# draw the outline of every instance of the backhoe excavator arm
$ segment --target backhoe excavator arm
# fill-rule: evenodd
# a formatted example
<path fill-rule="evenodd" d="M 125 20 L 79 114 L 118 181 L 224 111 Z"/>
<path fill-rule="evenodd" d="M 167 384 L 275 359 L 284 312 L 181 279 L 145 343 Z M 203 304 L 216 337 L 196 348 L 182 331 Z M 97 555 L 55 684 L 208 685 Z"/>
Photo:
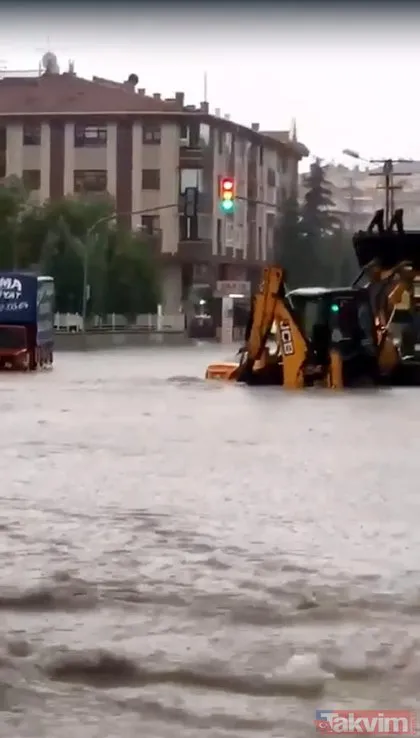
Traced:
<path fill-rule="evenodd" d="M 259 291 L 253 296 L 250 315 L 245 337 L 246 342 L 244 348 L 247 354 L 248 361 L 253 363 L 260 358 L 273 324 L 277 301 L 284 290 L 284 271 L 280 268 L 265 268 L 263 272 L 263 277 Z"/>
<path fill-rule="evenodd" d="M 299 386 L 300 382 L 299 376 L 307 353 L 307 343 L 293 315 L 292 309 L 289 305 L 285 292 L 284 270 L 278 267 L 266 267 L 263 272 L 263 277 L 259 291 L 253 296 L 251 311 L 245 337 L 245 344 L 242 350 L 243 358 L 239 372 L 238 378 L 246 381 L 246 377 L 251 375 L 256 361 L 261 358 L 274 321 L 277 327 L 276 334 L 277 345 L 282 356 L 283 374 L 283 385 L 288 386 Z"/>

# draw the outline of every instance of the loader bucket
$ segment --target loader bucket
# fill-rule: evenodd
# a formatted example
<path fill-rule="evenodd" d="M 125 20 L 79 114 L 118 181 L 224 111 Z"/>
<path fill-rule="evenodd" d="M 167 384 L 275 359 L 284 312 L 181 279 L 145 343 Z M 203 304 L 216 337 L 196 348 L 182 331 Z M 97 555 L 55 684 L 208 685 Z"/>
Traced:
<path fill-rule="evenodd" d="M 236 381 L 238 373 L 239 367 L 239 363 L 227 362 L 217 362 L 210 364 L 207 368 L 205 376 L 206 379 L 215 379 L 221 381 Z"/>
<path fill-rule="evenodd" d="M 378 263 L 378 266 L 384 270 L 392 269 L 398 265 L 401 261 L 410 262 L 415 271 L 420 270 L 420 231 L 411 231 L 400 233 L 396 232 L 370 233 L 361 231 L 353 236 L 353 244 L 359 266 L 362 269 L 375 259 Z"/>

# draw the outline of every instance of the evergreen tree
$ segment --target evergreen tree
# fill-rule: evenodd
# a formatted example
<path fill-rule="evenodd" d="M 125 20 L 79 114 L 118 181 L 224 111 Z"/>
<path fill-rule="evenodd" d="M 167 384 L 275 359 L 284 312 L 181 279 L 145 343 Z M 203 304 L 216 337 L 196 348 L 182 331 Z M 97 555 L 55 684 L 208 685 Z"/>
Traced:
<path fill-rule="evenodd" d="M 302 230 L 306 237 L 316 244 L 320 242 L 325 237 L 333 235 L 340 225 L 340 221 L 334 213 L 335 204 L 332 199 L 331 186 L 326 177 L 325 167 L 322 166 L 320 160 L 317 158 L 310 168 L 310 172 L 304 177 L 304 184 L 306 191 L 302 208 Z"/>
<path fill-rule="evenodd" d="M 303 180 L 306 191 L 301 211 L 302 249 L 304 253 L 304 261 L 305 267 L 302 274 L 303 280 L 301 284 L 329 286 L 335 283 L 338 264 L 341 259 L 335 247 L 341 228 L 341 222 L 334 212 L 335 206 L 331 193 L 331 186 L 326 177 L 325 167 L 321 166 L 321 161 L 317 158 L 311 166 L 310 171 Z"/>
<path fill-rule="evenodd" d="M 300 211 L 298 201 L 296 196 L 293 193 L 283 204 L 282 210 L 275 229 L 274 236 L 273 250 L 274 254 L 274 263 L 286 269 L 288 286 L 299 284 L 299 276 L 301 257 L 301 242 Z"/>

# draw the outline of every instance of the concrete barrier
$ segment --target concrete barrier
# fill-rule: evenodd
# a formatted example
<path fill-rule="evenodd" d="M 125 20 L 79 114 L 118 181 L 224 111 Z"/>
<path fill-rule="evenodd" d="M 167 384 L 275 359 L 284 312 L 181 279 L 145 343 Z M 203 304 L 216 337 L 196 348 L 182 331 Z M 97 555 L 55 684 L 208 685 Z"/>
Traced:
<path fill-rule="evenodd" d="M 185 332 L 155 332 L 145 333 L 119 330 L 115 332 L 92 332 L 80 333 L 56 332 L 54 337 L 56 351 L 78 351 L 115 349 L 123 347 L 139 347 L 160 345 L 169 346 L 180 346 L 190 344 L 194 342 L 187 336 Z"/>

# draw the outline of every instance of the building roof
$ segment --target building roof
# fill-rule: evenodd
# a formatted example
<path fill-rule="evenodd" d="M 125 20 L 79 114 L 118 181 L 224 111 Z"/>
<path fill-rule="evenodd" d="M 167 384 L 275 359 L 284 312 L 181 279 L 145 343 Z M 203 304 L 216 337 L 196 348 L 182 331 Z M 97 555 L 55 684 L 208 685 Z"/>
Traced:
<path fill-rule="evenodd" d="M 137 81 L 121 83 L 97 77 L 89 80 L 76 76 L 73 72 L 59 73 L 47 72 L 38 76 L 6 76 L 0 80 L 0 117 L 12 116 L 18 118 L 22 116 L 107 116 L 127 114 L 163 114 L 181 116 L 195 116 L 218 127 L 222 126 L 234 132 L 245 134 L 254 141 L 283 150 L 285 147 L 299 158 L 309 155 L 305 146 L 292 139 L 284 132 L 263 132 L 211 114 L 208 109 L 208 103 L 201 103 L 199 107 L 184 105 L 184 93 L 178 91 L 172 99 L 162 99 L 159 94 L 147 95 L 144 89 L 135 89 Z"/>
<path fill-rule="evenodd" d="M 309 149 L 303 144 L 294 139 L 289 131 L 261 131 L 262 135 L 275 140 L 286 145 L 290 147 L 295 147 L 297 152 L 301 157 L 305 157 L 309 155 Z"/>
<path fill-rule="evenodd" d="M 77 114 L 139 112 L 159 112 L 182 111 L 182 105 L 176 100 L 167 101 L 144 94 L 143 90 L 135 93 L 134 86 L 128 83 L 112 85 L 104 81 L 90 81 L 76 76 L 70 73 L 56 74 L 47 73 L 38 77 L 6 77 L 0 80 L 0 115 L 4 115 Z"/>

